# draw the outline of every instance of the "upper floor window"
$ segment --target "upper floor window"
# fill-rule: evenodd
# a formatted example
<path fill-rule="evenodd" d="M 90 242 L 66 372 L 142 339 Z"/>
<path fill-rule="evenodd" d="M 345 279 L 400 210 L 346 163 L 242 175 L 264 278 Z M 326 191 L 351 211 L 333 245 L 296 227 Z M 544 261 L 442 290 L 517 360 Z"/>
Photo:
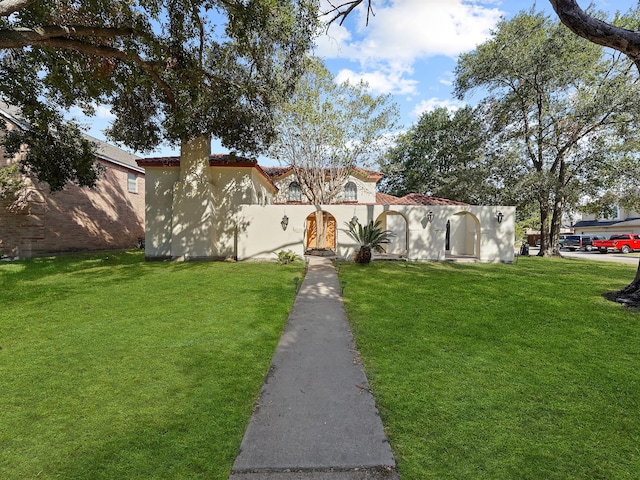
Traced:
<path fill-rule="evenodd" d="M 136 174 L 131 173 L 127 173 L 127 188 L 128 192 L 133 193 L 138 193 L 137 178 Z"/>
<path fill-rule="evenodd" d="M 344 201 L 347 202 L 353 202 L 357 201 L 357 188 L 354 182 L 348 182 L 344 187 Z"/>
<path fill-rule="evenodd" d="M 298 201 L 298 202 L 302 201 L 302 192 L 299 183 L 295 182 L 291 182 L 288 187 L 287 196 L 288 194 L 287 200 L 290 201 Z"/>

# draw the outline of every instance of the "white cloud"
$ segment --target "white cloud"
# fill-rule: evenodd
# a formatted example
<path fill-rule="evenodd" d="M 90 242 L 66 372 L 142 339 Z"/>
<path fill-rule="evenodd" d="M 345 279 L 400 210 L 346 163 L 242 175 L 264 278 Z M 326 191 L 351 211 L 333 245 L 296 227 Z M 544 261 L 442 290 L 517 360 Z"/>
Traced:
<path fill-rule="evenodd" d="M 340 79 L 365 80 L 379 93 L 416 94 L 417 81 L 408 78 L 413 72 L 413 67 L 416 61 L 438 56 L 455 57 L 461 53 L 471 50 L 489 38 L 490 33 L 504 12 L 495 7 L 493 0 L 478 1 L 474 0 L 385 0 L 374 7 L 375 15 L 366 27 L 366 9 L 361 6 L 353 12 L 346 23 L 349 29 L 334 23 L 317 42 L 316 55 L 325 59 L 341 59 L 359 63 L 361 74 L 344 68 L 340 73 Z M 440 80 L 445 84 L 450 80 L 445 77 Z"/>
<path fill-rule="evenodd" d="M 416 93 L 417 81 L 402 78 L 405 72 L 398 70 L 392 70 L 388 72 L 382 69 L 377 71 L 357 73 L 349 69 L 343 69 L 337 75 L 335 80 L 338 84 L 347 81 L 352 84 L 356 84 L 360 81 L 364 81 L 368 84 L 372 92 L 380 94 L 392 93 L 393 94 L 408 95 Z"/>
<path fill-rule="evenodd" d="M 101 119 L 110 120 L 115 118 L 115 115 L 112 113 L 109 105 L 99 105 L 93 102 L 92 107 L 94 110 L 94 117 Z M 81 108 L 77 106 L 73 106 L 69 112 L 70 116 L 78 118 L 82 121 L 85 121 L 90 118 L 86 116 Z"/>
<path fill-rule="evenodd" d="M 336 58 L 342 56 L 342 48 L 346 45 L 348 45 L 352 37 L 350 32 L 344 27 L 337 25 L 333 25 L 327 32 L 316 39 L 316 47 L 314 53 L 318 58 Z"/>
<path fill-rule="evenodd" d="M 445 108 L 451 111 L 455 111 L 467 105 L 461 101 L 446 99 L 448 100 L 441 100 L 435 97 L 427 100 L 422 101 L 416 105 L 412 113 L 417 119 L 422 113 L 429 112 L 441 107 Z"/>
<path fill-rule="evenodd" d="M 443 85 L 448 86 L 452 86 L 454 82 L 455 78 L 454 73 L 451 71 L 446 71 L 448 72 L 444 72 L 438 79 L 438 82 Z"/>
<path fill-rule="evenodd" d="M 489 8 L 468 0 L 395 0 L 375 10 L 376 15 L 366 27 L 362 22 L 362 11 L 358 11 L 357 39 L 353 39 L 344 28 L 334 24 L 327 33 L 334 38 L 333 56 L 345 57 L 363 64 L 385 60 L 401 61 L 411 65 L 416 59 L 439 55 L 455 57 L 462 52 L 468 51 L 487 39 L 503 12 L 496 8 Z M 323 51 L 328 56 L 331 51 Z"/>
<path fill-rule="evenodd" d="M 99 105 L 95 107 L 96 109 L 96 115 L 98 118 L 109 119 L 114 119 L 115 117 L 111 110 L 108 106 L 103 105 Z"/>

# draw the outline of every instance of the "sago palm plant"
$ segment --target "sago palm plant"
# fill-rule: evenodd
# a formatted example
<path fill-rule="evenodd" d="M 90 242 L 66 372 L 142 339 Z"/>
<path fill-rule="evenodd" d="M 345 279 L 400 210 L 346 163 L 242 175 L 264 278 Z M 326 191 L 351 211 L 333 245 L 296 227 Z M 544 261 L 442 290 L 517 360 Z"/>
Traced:
<path fill-rule="evenodd" d="M 384 252 L 382 246 L 388 243 L 394 235 L 390 230 L 383 230 L 379 220 L 374 223 L 372 219 L 368 224 L 362 225 L 358 223 L 350 222 L 345 223 L 348 227 L 347 234 L 357 242 L 361 246 L 355 257 L 356 263 L 370 263 L 372 255 L 372 249 L 378 252 Z"/>

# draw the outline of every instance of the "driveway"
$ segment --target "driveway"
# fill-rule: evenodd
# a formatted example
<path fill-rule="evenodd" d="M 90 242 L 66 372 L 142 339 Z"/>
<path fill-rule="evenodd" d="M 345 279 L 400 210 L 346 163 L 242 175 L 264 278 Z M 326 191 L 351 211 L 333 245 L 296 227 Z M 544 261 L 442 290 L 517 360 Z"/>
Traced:
<path fill-rule="evenodd" d="M 597 251 L 588 252 L 578 251 L 571 251 L 563 249 L 561 252 L 562 257 L 567 258 L 575 258 L 599 261 L 603 261 L 624 263 L 638 265 L 640 258 L 630 255 L 625 255 L 618 253 L 614 253 L 602 254 Z M 537 255 L 539 249 L 535 248 L 530 248 L 530 255 L 533 256 Z"/>

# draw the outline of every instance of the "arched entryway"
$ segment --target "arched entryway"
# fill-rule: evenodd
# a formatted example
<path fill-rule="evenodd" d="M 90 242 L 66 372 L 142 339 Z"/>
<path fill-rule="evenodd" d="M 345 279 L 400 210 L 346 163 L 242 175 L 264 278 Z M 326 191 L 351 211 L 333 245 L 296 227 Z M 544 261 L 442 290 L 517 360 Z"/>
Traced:
<path fill-rule="evenodd" d="M 474 214 L 464 211 L 455 214 L 448 220 L 445 240 L 446 244 L 445 247 L 448 256 L 454 257 L 480 259 L 480 247 L 481 243 L 480 232 L 480 222 Z"/>
<path fill-rule="evenodd" d="M 383 247 L 387 255 L 405 258 L 408 256 L 408 223 L 406 218 L 401 213 L 394 211 L 388 211 L 381 214 L 377 219 L 381 224 L 382 229 L 391 231 L 393 234 L 388 244 L 384 245 Z"/>
<path fill-rule="evenodd" d="M 336 220 L 334 216 L 324 210 L 310 214 L 306 219 L 306 234 L 305 251 L 320 250 L 326 250 L 335 251 L 336 247 Z M 320 222 L 320 228 L 318 228 L 318 222 Z"/>

